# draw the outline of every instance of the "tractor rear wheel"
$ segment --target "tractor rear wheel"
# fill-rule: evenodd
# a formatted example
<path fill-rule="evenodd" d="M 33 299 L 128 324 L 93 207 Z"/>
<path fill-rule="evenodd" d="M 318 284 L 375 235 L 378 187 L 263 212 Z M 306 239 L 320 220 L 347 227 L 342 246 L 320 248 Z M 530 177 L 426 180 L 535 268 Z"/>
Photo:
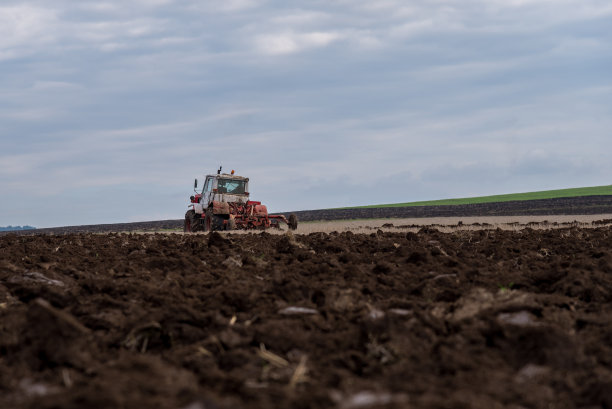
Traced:
<path fill-rule="evenodd" d="M 218 215 L 213 214 L 212 209 L 208 209 L 206 212 L 205 223 L 204 222 L 205 231 L 216 231 L 223 230 L 224 226 L 224 221 L 222 217 Z"/>
<path fill-rule="evenodd" d="M 296 215 L 295 214 L 291 214 L 289 217 L 288 221 L 288 225 L 291 230 L 296 230 L 298 225 L 298 220 Z"/>

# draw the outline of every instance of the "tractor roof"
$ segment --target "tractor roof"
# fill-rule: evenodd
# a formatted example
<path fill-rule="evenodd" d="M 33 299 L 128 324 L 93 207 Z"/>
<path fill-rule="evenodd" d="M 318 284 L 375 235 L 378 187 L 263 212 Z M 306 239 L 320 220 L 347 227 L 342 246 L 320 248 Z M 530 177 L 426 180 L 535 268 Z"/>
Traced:
<path fill-rule="evenodd" d="M 248 181 L 248 178 L 246 177 L 224 173 L 220 174 L 217 174 L 207 175 L 207 177 L 210 177 L 228 179 L 241 180 Z"/>

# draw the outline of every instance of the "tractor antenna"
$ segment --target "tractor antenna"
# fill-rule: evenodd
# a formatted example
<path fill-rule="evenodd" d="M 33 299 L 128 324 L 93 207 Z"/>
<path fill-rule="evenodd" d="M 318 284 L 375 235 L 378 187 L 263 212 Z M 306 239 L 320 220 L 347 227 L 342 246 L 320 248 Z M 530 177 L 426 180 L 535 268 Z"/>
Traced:
<path fill-rule="evenodd" d="M 217 174 L 220 174 L 222 170 L 222 166 L 220 166 L 217 172 Z"/>

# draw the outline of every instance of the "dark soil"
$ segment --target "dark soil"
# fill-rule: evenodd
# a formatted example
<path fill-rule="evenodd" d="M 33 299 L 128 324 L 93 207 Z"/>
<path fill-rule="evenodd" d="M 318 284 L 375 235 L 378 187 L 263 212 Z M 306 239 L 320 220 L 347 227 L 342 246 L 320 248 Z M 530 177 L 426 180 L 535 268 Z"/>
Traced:
<path fill-rule="evenodd" d="M 270 235 L 91 234 L 19 236 L 0 236 L 0 408 L 181 408 L 190 409 L 235 408 L 612 408 L 612 228 L 586 229 L 458 232 L 446 235 L 428 227 L 417 233 Z"/>

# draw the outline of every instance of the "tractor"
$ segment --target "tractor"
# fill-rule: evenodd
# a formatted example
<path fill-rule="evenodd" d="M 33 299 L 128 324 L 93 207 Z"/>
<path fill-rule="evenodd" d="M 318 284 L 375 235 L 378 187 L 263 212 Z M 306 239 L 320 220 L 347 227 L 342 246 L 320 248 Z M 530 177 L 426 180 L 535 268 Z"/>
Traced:
<path fill-rule="evenodd" d="M 184 232 L 213 231 L 243 229 L 241 230 L 276 228 L 282 229 L 285 225 L 293 231 L 297 228 L 298 221 L 295 215 L 291 214 L 288 219 L 283 215 L 268 215 L 267 207 L 260 202 L 250 200 L 249 185 L 249 179 L 235 174 L 233 169 L 230 174 L 222 173 L 221 166 L 216 174 L 207 175 L 202 190 L 198 192 L 198 179 L 194 181 L 194 195 L 190 197 L 189 210 L 185 213 Z"/>

